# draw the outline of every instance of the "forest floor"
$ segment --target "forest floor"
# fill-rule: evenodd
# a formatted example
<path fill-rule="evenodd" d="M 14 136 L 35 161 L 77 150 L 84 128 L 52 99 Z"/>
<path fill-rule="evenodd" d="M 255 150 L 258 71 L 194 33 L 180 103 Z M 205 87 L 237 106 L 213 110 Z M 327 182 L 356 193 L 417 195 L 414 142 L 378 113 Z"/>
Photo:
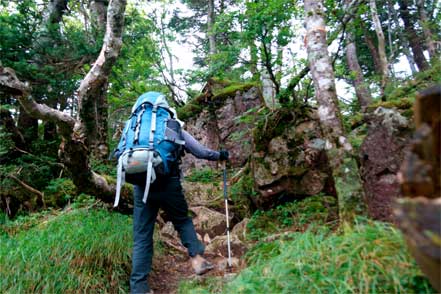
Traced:
<path fill-rule="evenodd" d="M 238 271 L 238 269 L 220 269 L 218 265 L 224 257 L 220 257 L 212 255 L 206 255 L 205 258 L 214 264 L 215 268 L 203 275 L 199 276 L 194 273 L 191 264 L 190 259 L 185 253 L 169 251 L 159 256 L 155 256 L 153 262 L 153 269 L 149 277 L 149 284 L 154 293 L 155 294 L 174 294 L 178 293 L 179 285 L 181 281 L 195 280 L 200 281 L 212 277 L 218 277 L 227 276 Z"/>

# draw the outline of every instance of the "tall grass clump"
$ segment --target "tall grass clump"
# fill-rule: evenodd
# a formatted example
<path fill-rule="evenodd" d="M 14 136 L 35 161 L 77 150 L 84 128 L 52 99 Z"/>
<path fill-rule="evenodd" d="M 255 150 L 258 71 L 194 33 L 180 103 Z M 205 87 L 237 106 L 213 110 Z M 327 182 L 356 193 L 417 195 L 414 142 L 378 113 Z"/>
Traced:
<path fill-rule="evenodd" d="M 56 216 L 47 217 L 41 222 L 21 230 L 0 230 L 0 293 L 22 293 L 128 293 L 128 279 L 132 241 L 131 234 L 131 219 L 126 216 L 100 209 L 95 210 L 75 209 Z"/>
<path fill-rule="evenodd" d="M 344 227 L 338 232 L 332 232 L 324 227 L 320 229 L 308 230 L 303 233 L 296 232 L 291 234 L 289 240 L 280 240 L 269 243 L 258 243 L 248 254 L 249 267 L 240 273 L 238 277 L 224 287 L 223 293 L 433 293 L 434 291 L 422 274 L 407 251 L 400 232 L 389 225 L 376 222 L 364 221 L 351 227 Z"/>

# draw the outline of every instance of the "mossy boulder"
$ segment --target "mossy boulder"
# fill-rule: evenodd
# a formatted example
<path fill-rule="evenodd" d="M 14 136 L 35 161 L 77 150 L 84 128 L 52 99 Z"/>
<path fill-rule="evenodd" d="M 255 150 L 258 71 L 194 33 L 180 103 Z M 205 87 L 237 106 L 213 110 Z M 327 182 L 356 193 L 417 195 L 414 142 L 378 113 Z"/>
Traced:
<path fill-rule="evenodd" d="M 240 83 L 223 80 L 211 79 L 203 89 L 201 95 L 195 98 L 182 108 L 178 114 L 179 117 L 186 120 L 186 130 L 191 134 L 202 144 L 214 150 L 227 149 L 230 154 L 230 164 L 234 167 L 240 167 L 245 163 L 252 152 L 252 143 L 251 132 L 259 110 L 263 104 L 263 101 L 260 89 L 255 83 Z M 200 169 L 208 166 L 212 168 L 217 167 L 217 163 L 204 160 L 199 160 L 192 156 L 184 156 L 182 167 L 185 175 L 192 169 Z"/>
<path fill-rule="evenodd" d="M 333 195 L 331 177 L 321 132 L 318 120 L 314 109 L 307 107 L 293 107 L 280 109 L 270 112 L 259 122 L 258 126 L 254 131 L 255 151 L 252 156 L 251 163 L 251 173 L 254 179 L 255 189 L 258 193 L 252 197 L 253 203 L 259 208 L 265 209 L 273 207 L 282 202 L 293 199 L 303 198 L 323 192 L 329 195 Z"/>

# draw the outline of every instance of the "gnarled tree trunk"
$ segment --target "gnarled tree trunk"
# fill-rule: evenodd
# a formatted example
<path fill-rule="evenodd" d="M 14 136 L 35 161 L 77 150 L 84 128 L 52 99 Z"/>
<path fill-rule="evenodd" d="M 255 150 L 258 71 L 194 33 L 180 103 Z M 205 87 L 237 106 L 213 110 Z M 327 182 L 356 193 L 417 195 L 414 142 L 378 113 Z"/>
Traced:
<path fill-rule="evenodd" d="M 29 94 L 30 90 L 29 86 L 18 79 L 12 69 L 0 67 L 0 88 L 17 98 L 25 110 L 32 116 L 39 119 L 56 123 L 63 141 L 60 147 L 60 157 L 68 170 L 78 191 L 96 196 L 106 202 L 112 202 L 114 193 L 114 185 L 109 184 L 103 177 L 95 173 L 91 169 L 89 162 L 90 151 L 88 147 L 88 124 L 93 124 L 94 116 L 90 116 L 88 107 L 94 104 L 95 94 L 103 91 L 112 68 L 119 54 L 122 43 L 122 36 L 124 21 L 124 13 L 126 5 L 126 0 L 111 0 L 108 7 L 106 32 L 102 49 L 93 66 L 81 83 L 77 92 L 79 101 L 79 120 L 74 118 L 65 113 L 36 102 Z M 127 203 L 122 202 L 121 210 L 127 208 Z"/>
<path fill-rule="evenodd" d="M 325 146 L 332 171 L 336 190 L 338 195 L 339 215 L 341 220 L 345 220 L 350 219 L 362 203 L 362 188 L 358 172 L 358 168 L 355 161 L 350 154 L 352 147 L 345 136 L 342 124 L 340 111 L 338 106 L 337 99 L 334 74 L 331 61 L 328 54 L 326 38 L 326 30 L 324 16 L 325 15 L 322 1 L 309 0 L 305 0 L 306 43 L 309 63 L 316 92 L 316 98 L 319 105 L 318 112 L 322 128 L 326 142 Z"/>

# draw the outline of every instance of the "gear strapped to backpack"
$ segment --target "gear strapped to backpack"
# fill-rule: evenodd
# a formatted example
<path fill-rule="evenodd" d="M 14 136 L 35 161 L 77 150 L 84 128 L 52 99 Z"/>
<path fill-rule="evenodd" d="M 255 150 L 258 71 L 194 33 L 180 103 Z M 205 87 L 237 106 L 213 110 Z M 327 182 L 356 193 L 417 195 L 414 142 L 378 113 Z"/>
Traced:
<path fill-rule="evenodd" d="M 131 115 L 126 123 L 118 146 L 114 154 L 118 160 L 117 171 L 117 183 L 114 207 L 119 203 L 121 187 L 126 182 L 133 184 L 141 185 L 145 184 L 145 189 L 143 198 L 143 202 L 146 203 L 150 185 L 155 181 L 157 174 L 165 176 L 169 175 L 176 170 L 180 156 L 181 148 L 185 143 L 182 136 L 181 127 L 181 122 L 177 119 L 175 110 L 170 108 L 165 98 L 165 96 L 157 92 L 147 92 L 140 96 L 134 105 L 132 109 Z"/>

